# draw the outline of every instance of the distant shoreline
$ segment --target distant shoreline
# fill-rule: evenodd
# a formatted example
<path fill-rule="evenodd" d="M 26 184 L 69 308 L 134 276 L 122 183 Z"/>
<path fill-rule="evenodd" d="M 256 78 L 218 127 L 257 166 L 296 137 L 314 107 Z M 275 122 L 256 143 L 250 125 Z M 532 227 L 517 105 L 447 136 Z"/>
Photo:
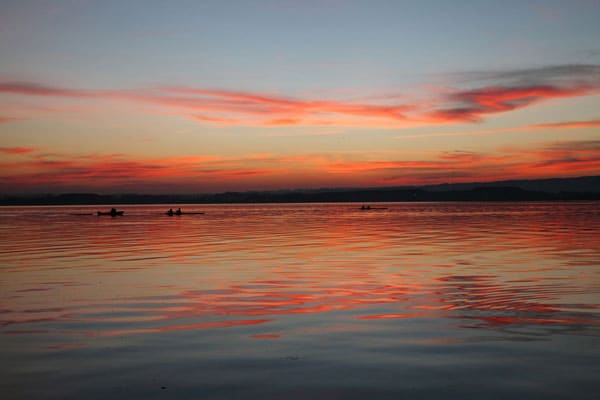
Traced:
<path fill-rule="evenodd" d="M 517 180 L 493 182 L 466 183 L 431 185 L 415 187 L 403 187 L 319 189 L 231 192 L 211 194 L 171 195 L 136 194 L 112 194 L 106 195 L 91 193 L 78 193 L 23 195 L 0 195 L 0 205 L 8 206 L 29 205 L 98 205 L 121 204 L 180 204 L 285 203 L 382 202 L 480 201 L 556 201 L 579 200 L 600 200 L 600 176 L 585 176 L 587 177 L 528 180 Z"/>

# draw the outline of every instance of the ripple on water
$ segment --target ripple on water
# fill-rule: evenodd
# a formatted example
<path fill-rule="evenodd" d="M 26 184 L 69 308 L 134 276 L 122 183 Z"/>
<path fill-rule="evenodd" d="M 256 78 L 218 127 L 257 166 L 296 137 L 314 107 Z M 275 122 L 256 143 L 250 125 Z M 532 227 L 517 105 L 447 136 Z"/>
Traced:
<path fill-rule="evenodd" d="M 600 214 L 596 203 L 402 203 L 384 205 L 388 209 L 362 213 L 355 204 L 251 205 L 185 206 L 187 210 L 207 212 L 190 218 L 165 218 L 163 206 L 126 206 L 126 214 L 119 218 L 65 215 L 62 208 L 42 207 L 0 210 L 0 318 L 1 352 L 10 357 L 17 369 L 2 372 L 14 382 L 24 379 L 20 373 L 33 365 L 50 370 L 59 364 L 65 376 L 81 378 L 78 367 L 83 359 L 91 360 L 90 377 L 102 371 L 117 380 L 100 357 L 100 348 L 118 365 L 168 365 L 179 372 L 180 385 L 198 385 L 199 368 L 213 380 L 222 379 L 235 386 L 252 375 L 253 387 L 268 387 L 269 375 L 281 377 L 291 367 L 300 372 L 281 381 L 305 386 L 347 382 L 342 378 L 366 373 L 393 393 L 410 387 L 387 373 L 391 371 L 413 374 L 415 385 L 436 384 L 435 376 L 452 376 L 464 386 L 468 376 L 486 381 L 485 373 L 501 374 L 519 388 L 520 377 L 508 373 L 516 358 L 532 371 L 543 365 L 549 378 L 570 388 L 598 388 L 589 377 L 598 368 L 600 341 Z M 578 371 L 579 386 L 560 368 L 560 361 Z M 263 371 L 250 366 L 269 358 L 274 364 Z M 140 378 L 129 369 L 121 372 L 140 385 Z M 539 389 L 537 378 L 523 370 L 533 388 Z M 94 212 L 96 208 L 80 207 L 72 213 Z M 537 342 L 552 342 L 554 346 L 538 346 Z M 137 352 L 137 361 L 125 356 Z"/>

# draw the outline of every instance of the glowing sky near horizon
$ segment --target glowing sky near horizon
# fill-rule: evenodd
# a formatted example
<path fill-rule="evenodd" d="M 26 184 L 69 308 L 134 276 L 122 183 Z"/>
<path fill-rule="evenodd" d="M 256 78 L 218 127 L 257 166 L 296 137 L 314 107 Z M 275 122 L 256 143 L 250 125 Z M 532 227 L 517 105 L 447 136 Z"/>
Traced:
<path fill-rule="evenodd" d="M 600 23 L 600 1 L 302 1 L 8 1 L 0 3 L 0 193 L 124 192 L 186 193 L 319 187 L 359 187 L 600 175 Z"/>

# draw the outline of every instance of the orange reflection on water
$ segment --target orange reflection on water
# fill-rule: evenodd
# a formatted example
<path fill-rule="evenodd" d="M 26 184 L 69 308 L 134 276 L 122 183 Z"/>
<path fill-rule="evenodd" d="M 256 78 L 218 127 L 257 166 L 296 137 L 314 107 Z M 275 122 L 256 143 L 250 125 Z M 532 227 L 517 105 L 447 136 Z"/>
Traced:
<path fill-rule="evenodd" d="M 246 319 L 244 320 L 229 320 L 209 322 L 205 322 L 188 324 L 168 325 L 149 328 L 126 329 L 120 330 L 110 330 L 99 333 L 97 336 L 120 336 L 145 333 L 162 333 L 176 331 L 205 329 L 222 328 L 238 326 L 242 326 L 263 324 L 272 321 L 268 319 Z"/>
<path fill-rule="evenodd" d="M 28 218 L 10 221 L 14 236 L 0 246 L 3 268 L 0 319 L 0 333 L 18 335 L 32 334 L 79 335 L 94 338 L 276 324 L 275 333 L 248 333 L 250 338 L 276 338 L 300 332 L 325 332 L 340 321 L 349 322 L 345 330 L 360 329 L 362 323 L 375 331 L 384 325 L 426 319 L 445 321 L 455 329 L 530 325 L 559 327 L 580 325 L 589 332 L 599 326 L 598 303 L 599 284 L 597 230 L 599 217 L 594 204 L 586 208 L 576 204 L 424 204 L 388 204 L 379 212 L 361 212 L 358 205 L 300 205 L 202 206 L 207 215 L 176 219 L 163 216 L 163 206 L 132 207 L 123 218 L 68 217 L 58 212 L 41 225 L 44 209 Z M 286 327 L 286 321 L 302 321 L 303 328 Z"/>
<path fill-rule="evenodd" d="M 279 334 L 255 334 L 250 336 L 251 338 L 262 339 L 277 339 L 281 338 L 281 335 Z"/>
<path fill-rule="evenodd" d="M 369 320 L 386 319 L 397 319 L 414 318 L 418 316 L 418 314 L 399 314 L 395 313 L 397 314 L 386 314 L 366 315 L 357 317 L 357 319 Z"/>

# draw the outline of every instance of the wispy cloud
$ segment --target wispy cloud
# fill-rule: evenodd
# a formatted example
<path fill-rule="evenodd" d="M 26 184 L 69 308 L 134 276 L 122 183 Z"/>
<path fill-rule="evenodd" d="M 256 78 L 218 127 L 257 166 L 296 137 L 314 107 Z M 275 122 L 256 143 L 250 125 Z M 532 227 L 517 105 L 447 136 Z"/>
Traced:
<path fill-rule="evenodd" d="M 319 177 L 318 186 L 337 186 L 341 183 L 362 186 L 423 184 L 447 182 L 484 181 L 518 178 L 534 178 L 596 174 L 600 173 L 600 140 L 554 142 L 538 148 L 500 148 L 493 152 L 443 151 L 424 156 L 419 153 L 408 153 L 384 160 L 370 159 L 368 153 L 347 155 L 315 154 L 280 156 L 269 154 L 252 154 L 236 157 L 201 155 L 147 159 L 133 159 L 123 155 L 93 155 L 49 154 L 4 148 L 3 153 L 22 153 L 24 158 L 0 161 L 0 191 L 5 192 L 17 190 L 28 191 L 44 187 L 51 191 L 78 190 L 103 191 L 136 191 L 169 192 L 212 191 L 224 190 L 228 183 L 243 184 L 246 189 L 263 187 L 280 181 L 286 187 L 300 187 L 317 182 L 312 178 Z"/>
<path fill-rule="evenodd" d="M 33 152 L 37 150 L 33 148 L 19 147 L 0 147 L 0 153 L 11 155 L 18 155 L 31 153 Z"/>
<path fill-rule="evenodd" d="M 132 190 L 157 187 L 159 191 L 167 187 L 179 186 L 183 190 L 194 188 L 221 188 L 228 182 L 245 181 L 278 175 L 282 177 L 289 173 L 288 167 L 311 164 L 315 160 L 299 156 L 294 159 L 266 154 L 251 154 L 235 157 L 225 157 L 205 155 L 155 158 L 151 159 L 135 159 L 122 155 L 91 155 L 61 154 L 28 154 L 27 149 L 11 148 L 3 148 L 3 152 L 13 154 L 24 154 L 26 158 L 0 160 L 0 192 L 20 189 L 27 191 L 40 185 L 58 190 L 71 190 L 87 188 L 91 190 Z"/>
<path fill-rule="evenodd" d="M 581 96 L 593 93 L 598 91 L 598 87 L 588 86 L 560 87 L 547 85 L 542 86 L 504 87 L 500 86 L 488 87 L 452 93 L 448 96 L 449 102 L 456 105 L 434 111 L 428 114 L 436 121 L 447 122 L 455 121 L 468 122 L 478 122 L 486 115 L 506 112 L 526 107 L 539 102 L 549 99 Z"/>
<path fill-rule="evenodd" d="M 469 72 L 460 74 L 462 84 L 471 88 L 450 90 L 446 96 L 445 102 L 440 103 L 436 110 L 430 113 L 431 117 L 443 121 L 477 122 L 487 115 L 506 112 L 530 106 L 549 99 L 574 97 L 600 93 L 600 65 L 590 64 L 565 64 L 532 68 L 497 71 L 489 71 Z"/>
<path fill-rule="evenodd" d="M 428 138 L 433 137 L 446 137 L 467 136 L 490 135 L 510 132 L 539 131 L 592 128 L 600 126 L 600 120 L 586 120 L 582 121 L 569 121 L 535 124 L 531 124 L 522 126 L 501 128 L 478 130 L 470 130 L 451 132 L 430 133 L 403 135 L 397 136 L 397 138 L 402 139 Z"/>
<path fill-rule="evenodd" d="M 408 99 L 404 96 L 373 97 L 372 101 L 355 102 L 351 101 L 319 99 L 302 99 L 271 93 L 249 92 L 178 86 L 163 86 L 133 90 L 86 90 L 55 87 L 29 82 L 0 82 L 0 93 L 27 96 L 71 98 L 80 101 L 87 99 L 103 99 L 129 102 L 154 106 L 159 113 L 176 114 L 204 123 L 219 125 L 256 126 L 360 126 L 392 128 L 463 122 L 477 122 L 492 114 L 504 113 L 523 108 L 551 99 L 583 96 L 600 93 L 600 65 L 563 65 L 519 70 L 469 73 L 453 87 L 444 89 L 441 93 L 426 93 L 420 98 Z"/>
<path fill-rule="evenodd" d="M 252 93 L 177 87 L 162 87 L 160 95 L 142 96 L 137 99 L 167 106 L 188 110 L 190 118 L 218 123 L 231 124 L 244 124 L 270 126 L 279 125 L 313 125 L 358 124 L 362 118 L 400 122 L 409 120 L 404 114 L 415 107 L 411 105 L 385 105 L 318 100 L 304 100 L 272 95 Z M 208 116 L 209 111 L 214 114 Z"/>
<path fill-rule="evenodd" d="M 573 174 L 581 174 L 589 171 L 600 172 L 600 141 L 583 141 L 581 142 L 561 142 L 552 144 L 537 152 L 534 152 L 534 158 L 531 162 L 525 163 L 522 167 L 532 171 L 536 171 L 547 174 L 558 174 L 567 172 Z"/>
<path fill-rule="evenodd" d="M 327 173 L 367 175 L 380 184 L 418 184 L 446 182 L 450 180 L 457 182 L 475 180 L 485 181 L 518 178 L 538 178 L 556 176 L 573 176 L 583 174 L 596 174 L 600 172 L 600 141 L 562 141 L 531 149 L 523 148 L 499 149 L 493 153 L 463 151 L 441 152 L 427 160 L 367 161 L 339 162 L 327 164 L 324 168 Z"/>
<path fill-rule="evenodd" d="M 544 129 L 570 129 L 587 128 L 596 127 L 600 126 L 600 119 L 596 120 L 578 121 L 570 121 L 550 123 L 536 124 L 530 125 L 525 128 Z"/>
<path fill-rule="evenodd" d="M 559 86 L 568 85 L 597 86 L 600 78 L 600 65 L 592 64 L 562 64 L 528 68 L 520 68 L 490 71 L 471 71 L 458 74 L 464 84 L 469 84 L 486 85 L 490 83 L 513 87 L 533 86 L 546 85 L 550 84 Z"/>
<path fill-rule="evenodd" d="M 81 90 L 48 86 L 32 82 L 0 82 L 0 93 L 9 93 L 33 96 L 66 97 L 72 97 L 85 98 L 105 96 L 110 95 L 110 92 L 87 90 Z"/>

